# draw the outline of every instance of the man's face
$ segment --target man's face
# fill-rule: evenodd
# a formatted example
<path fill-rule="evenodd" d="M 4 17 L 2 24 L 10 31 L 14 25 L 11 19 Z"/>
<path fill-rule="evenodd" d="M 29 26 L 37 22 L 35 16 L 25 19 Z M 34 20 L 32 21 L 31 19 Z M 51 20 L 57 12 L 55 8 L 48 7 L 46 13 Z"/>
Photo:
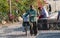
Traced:
<path fill-rule="evenodd" d="M 39 7 L 38 10 L 42 10 L 42 7 Z"/>
<path fill-rule="evenodd" d="M 32 5 L 31 7 L 30 5 L 30 9 L 33 9 Z"/>
<path fill-rule="evenodd" d="M 38 9 L 39 10 L 41 10 L 40 6 Z"/>

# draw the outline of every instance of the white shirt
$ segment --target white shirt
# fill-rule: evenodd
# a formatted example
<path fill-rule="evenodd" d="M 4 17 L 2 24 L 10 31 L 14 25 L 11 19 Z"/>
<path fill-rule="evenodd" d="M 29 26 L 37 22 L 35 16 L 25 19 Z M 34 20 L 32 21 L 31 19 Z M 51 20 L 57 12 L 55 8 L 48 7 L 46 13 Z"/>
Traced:
<path fill-rule="evenodd" d="M 28 22 L 29 20 L 29 15 L 26 17 L 24 16 L 26 13 L 23 14 L 23 20 L 24 22 Z"/>
<path fill-rule="evenodd" d="M 44 17 L 49 17 L 49 15 L 45 7 L 43 7 L 42 10 L 42 15 L 46 16 Z"/>

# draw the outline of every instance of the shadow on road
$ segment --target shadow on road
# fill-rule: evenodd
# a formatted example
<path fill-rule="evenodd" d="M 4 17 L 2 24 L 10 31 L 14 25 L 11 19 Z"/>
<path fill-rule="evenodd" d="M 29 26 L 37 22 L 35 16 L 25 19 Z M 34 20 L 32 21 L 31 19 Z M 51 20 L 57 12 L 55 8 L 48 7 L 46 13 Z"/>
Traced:
<path fill-rule="evenodd" d="M 60 38 L 60 33 L 41 33 L 35 38 Z"/>
<path fill-rule="evenodd" d="M 6 35 L 9 37 L 26 37 L 26 35 L 25 34 L 22 34 L 18 35 Z"/>
<path fill-rule="evenodd" d="M 20 27 L 16 28 L 9 28 L 3 29 L 4 33 L 9 33 L 17 31 L 23 31 L 23 27 Z"/>
<path fill-rule="evenodd" d="M 18 27 L 20 28 L 15 28 L 12 30 L 17 31 L 23 31 L 23 27 Z"/>

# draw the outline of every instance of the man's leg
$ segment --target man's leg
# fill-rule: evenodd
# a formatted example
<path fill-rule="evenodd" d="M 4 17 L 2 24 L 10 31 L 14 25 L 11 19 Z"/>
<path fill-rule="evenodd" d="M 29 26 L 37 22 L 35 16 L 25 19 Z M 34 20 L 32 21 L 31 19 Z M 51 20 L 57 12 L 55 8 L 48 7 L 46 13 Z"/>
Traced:
<path fill-rule="evenodd" d="M 27 34 L 27 22 L 23 22 L 24 32 L 26 32 L 26 36 Z"/>
<path fill-rule="evenodd" d="M 43 30 L 48 30 L 47 21 L 45 18 L 43 21 Z"/>
<path fill-rule="evenodd" d="M 25 24 L 24 20 L 22 24 L 23 28 L 23 32 L 25 32 Z"/>
<path fill-rule="evenodd" d="M 25 31 L 27 36 L 27 32 L 28 28 L 27 25 L 28 27 L 28 22 L 26 22 L 25 25 Z"/>
<path fill-rule="evenodd" d="M 34 35 L 37 35 L 37 27 L 36 22 L 33 22 L 33 27 Z"/>
<path fill-rule="evenodd" d="M 30 34 L 33 35 L 33 25 L 32 27 L 33 23 L 29 23 L 30 25 Z"/>

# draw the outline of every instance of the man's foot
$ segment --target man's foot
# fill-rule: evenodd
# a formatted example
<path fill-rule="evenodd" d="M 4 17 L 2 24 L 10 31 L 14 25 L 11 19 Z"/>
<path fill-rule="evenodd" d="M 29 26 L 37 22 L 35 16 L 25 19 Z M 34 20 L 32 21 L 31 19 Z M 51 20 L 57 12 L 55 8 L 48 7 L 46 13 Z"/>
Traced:
<path fill-rule="evenodd" d="M 32 36 L 34 34 L 29 34 Z"/>
<path fill-rule="evenodd" d="M 26 36 L 28 35 L 26 34 L 25 34 Z"/>

